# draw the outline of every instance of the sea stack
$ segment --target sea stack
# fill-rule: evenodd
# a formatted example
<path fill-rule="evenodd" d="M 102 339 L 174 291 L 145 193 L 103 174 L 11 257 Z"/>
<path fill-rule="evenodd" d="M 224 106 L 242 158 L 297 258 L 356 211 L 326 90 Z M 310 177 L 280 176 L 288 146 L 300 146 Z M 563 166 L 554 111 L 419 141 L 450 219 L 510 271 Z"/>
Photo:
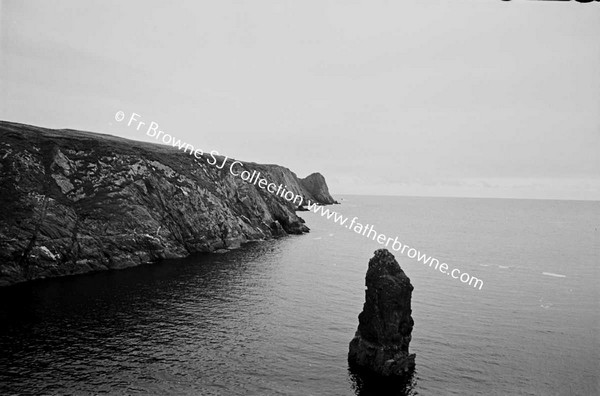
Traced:
<path fill-rule="evenodd" d="M 375 251 L 374 257 L 370 259 L 366 276 L 366 297 L 363 310 L 359 315 L 359 324 L 355 336 L 350 343 L 348 357 L 350 366 L 365 370 L 371 373 L 385 377 L 401 376 L 409 373 L 415 368 L 415 354 L 409 354 L 409 345 L 414 322 L 411 316 L 411 298 L 413 287 L 409 279 L 403 271 L 394 257 L 386 248 Z"/>

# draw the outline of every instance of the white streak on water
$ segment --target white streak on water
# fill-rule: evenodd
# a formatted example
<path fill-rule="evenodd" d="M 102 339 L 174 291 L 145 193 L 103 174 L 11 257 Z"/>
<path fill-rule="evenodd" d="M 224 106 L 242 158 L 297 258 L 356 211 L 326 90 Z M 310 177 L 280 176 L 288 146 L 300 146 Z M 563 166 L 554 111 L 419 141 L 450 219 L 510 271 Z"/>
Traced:
<path fill-rule="evenodd" d="M 543 276 L 544 275 L 550 276 L 563 278 L 567 276 L 565 275 L 564 275 L 548 272 L 542 272 Z"/>

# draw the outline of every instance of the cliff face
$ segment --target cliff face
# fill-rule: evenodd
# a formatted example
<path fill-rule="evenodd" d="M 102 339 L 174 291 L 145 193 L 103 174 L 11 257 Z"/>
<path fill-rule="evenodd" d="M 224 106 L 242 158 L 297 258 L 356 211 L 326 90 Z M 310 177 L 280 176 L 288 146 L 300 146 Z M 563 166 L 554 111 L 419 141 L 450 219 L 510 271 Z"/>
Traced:
<path fill-rule="evenodd" d="M 0 277 L 0 286 L 33 279 L 133 266 L 166 258 L 182 257 L 195 252 L 209 252 L 238 247 L 244 242 L 307 232 L 307 228 L 295 213 L 295 205 L 230 173 L 228 166 L 221 169 L 207 163 L 206 155 L 201 158 L 168 147 L 86 132 L 67 130 L 53 130 L 0 121 Z M 283 184 L 308 199 L 319 200 L 301 186 L 295 174 L 281 166 L 244 163 L 244 168 L 251 172 L 255 170 L 270 181 Z"/>
<path fill-rule="evenodd" d="M 413 286 L 391 253 L 385 249 L 378 249 L 369 263 L 366 278 L 365 304 L 359 316 L 359 325 L 356 333 L 349 347 L 349 361 L 350 365 L 384 377 L 401 376 L 410 372 L 415 367 L 415 354 L 409 354 L 409 344 L 414 323 L 411 314 L 411 298 Z"/>
<path fill-rule="evenodd" d="M 312 201 L 325 204 L 332 204 L 337 203 L 330 194 L 324 177 L 319 173 L 314 173 L 299 181 L 304 189 L 310 193 L 313 197 Z"/>
<path fill-rule="evenodd" d="M 298 178 L 295 173 L 284 167 L 277 165 L 264 165 L 252 163 L 245 163 L 250 165 L 262 174 L 268 174 L 272 178 L 285 186 L 287 190 L 291 191 L 295 194 L 302 196 L 302 205 L 308 205 L 309 201 L 325 205 L 337 203 L 330 194 L 324 177 L 319 173 L 314 173 L 304 179 Z"/>

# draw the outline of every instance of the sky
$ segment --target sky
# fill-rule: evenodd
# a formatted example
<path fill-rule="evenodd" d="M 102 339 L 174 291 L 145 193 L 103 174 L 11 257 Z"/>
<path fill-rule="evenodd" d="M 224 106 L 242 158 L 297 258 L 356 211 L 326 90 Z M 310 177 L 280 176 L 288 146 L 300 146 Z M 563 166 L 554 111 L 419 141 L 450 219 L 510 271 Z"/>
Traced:
<path fill-rule="evenodd" d="M 404 195 L 600 200 L 600 8 L 594 3 L 478 0 L 428 1 L 229 0 L 209 1 L 60 1 L 0 0 L 0 119 L 46 127 L 86 130 L 140 140 L 155 141 L 144 133 L 115 120 L 115 112 L 138 113 L 143 121 L 159 123 L 161 130 L 203 149 L 249 161 L 284 165 L 302 177 L 317 171 L 325 176 L 332 194 Z"/>

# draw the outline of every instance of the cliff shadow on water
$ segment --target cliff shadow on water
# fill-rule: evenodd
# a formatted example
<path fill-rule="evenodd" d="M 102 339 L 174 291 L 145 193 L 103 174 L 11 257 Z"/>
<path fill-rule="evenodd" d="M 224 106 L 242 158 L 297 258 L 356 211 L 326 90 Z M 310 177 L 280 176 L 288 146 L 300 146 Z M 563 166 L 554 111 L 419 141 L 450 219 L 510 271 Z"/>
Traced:
<path fill-rule="evenodd" d="M 416 369 L 402 376 L 389 378 L 382 377 L 364 369 L 352 365 L 348 370 L 349 379 L 352 388 L 357 396 L 411 396 L 416 395 L 416 386 L 417 380 Z"/>

